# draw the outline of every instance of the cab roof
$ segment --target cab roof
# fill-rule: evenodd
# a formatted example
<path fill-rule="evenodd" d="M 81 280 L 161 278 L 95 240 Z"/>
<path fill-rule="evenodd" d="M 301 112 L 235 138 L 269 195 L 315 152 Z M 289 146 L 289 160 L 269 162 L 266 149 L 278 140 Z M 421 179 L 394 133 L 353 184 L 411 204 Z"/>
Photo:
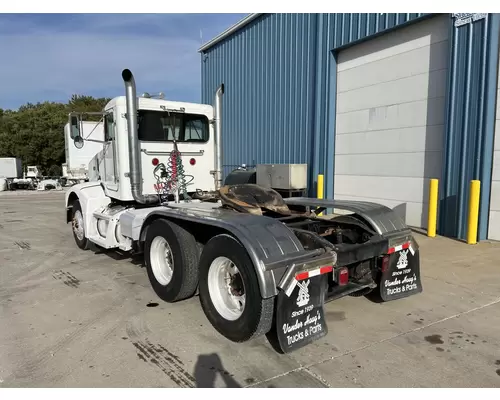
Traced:
<path fill-rule="evenodd" d="M 194 103 L 180 102 L 171 101 L 163 99 L 150 98 L 138 97 L 138 108 L 140 109 L 164 111 L 164 108 L 174 111 L 183 109 L 187 113 L 195 113 L 207 115 L 213 115 L 213 107 L 210 105 Z M 126 96 L 120 96 L 112 99 L 106 104 L 105 109 L 109 109 L 115 106 L 124 107 L 126 106 Z"/>

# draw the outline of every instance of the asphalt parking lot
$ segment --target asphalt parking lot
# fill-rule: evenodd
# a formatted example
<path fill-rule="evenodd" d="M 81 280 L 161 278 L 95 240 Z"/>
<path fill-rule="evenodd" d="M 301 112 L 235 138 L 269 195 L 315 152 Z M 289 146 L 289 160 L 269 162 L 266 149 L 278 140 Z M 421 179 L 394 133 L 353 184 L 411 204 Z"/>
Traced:
<path fill-rule="evenodd" d="M 243 344 L 235 344 L 220 336 L 206 320 L 197 297 L 175 304 L 163 303 L 152 290 L 140 260 L 113 252 L 99 253 L 79 250 L 74 243 L 70 227 L 65 224 L 64 196 L 62 192 L 5 193 L 0 193 L 0 387 L 500 387 L 500 243 L 486 243 L 470 246 L 450 239 L 416 236 L 421 248 L 423 293 L 403 300 L 377 305 L 364 298 L 347 297 L 327 304 L 325 309 L 329 332 L 324 338 L 289 355 L 281 355 L 274 351 L 265 338 Z"/>

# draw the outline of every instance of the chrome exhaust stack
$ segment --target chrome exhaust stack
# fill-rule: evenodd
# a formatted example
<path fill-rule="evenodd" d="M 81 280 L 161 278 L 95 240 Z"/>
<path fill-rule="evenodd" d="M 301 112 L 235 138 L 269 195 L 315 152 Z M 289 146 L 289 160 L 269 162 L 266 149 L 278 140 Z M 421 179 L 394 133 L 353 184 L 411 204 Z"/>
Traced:
<path fill-rule="evenodd" d="M 122 77 L 125 83 L 126 97 L 127 122 L 129 155 L 129 175 L 132 195 L 135 201 L 141 204 L 149 204 L 158 203 L 159 199 L 157 195 L 143 195 L 143 185 L 141 163 L 141 155 L 140 146 L 138 138 L 137 107 L 137 102 L 136 87 L 134 77 L 132 73 L 129 69 L 122 70 Z"/>
<path fill-rule="evenodd" d="M 215 190 L 219 190 L 222 186 L 222 123 L 221 119 L 222 101 L 222 97 L 224 93 L 224 84 L 221 84 L 216 91 L 215 100 L 215 114 L 214 118 L 215 126 L 215 177 L 214 175 L 215 183 Z"/>

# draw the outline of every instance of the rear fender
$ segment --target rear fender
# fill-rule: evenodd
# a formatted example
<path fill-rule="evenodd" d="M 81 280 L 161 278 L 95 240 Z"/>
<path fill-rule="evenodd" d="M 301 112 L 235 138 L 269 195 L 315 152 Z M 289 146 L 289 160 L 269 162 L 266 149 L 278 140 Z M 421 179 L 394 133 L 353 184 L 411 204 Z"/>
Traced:
<path fill-rule="evenodd" d="M 344 210 L 355 214 L 363 219 L 376 233 L 387 241 L 379 246 L 380 256 L 388 255 L 388 265 L 380 272 L 377 284 L 382 301 L 395 300 L 423 292 L 420 276 L 420 250 L 418 244 L 411 231 L 402 218 L 393 210 L 386 206 L 376 203 L 356 201 L 306 198 L 284 198 L 285 203 L 292 206 L 306 207 L 323 209 L 327 208 Z"/>
<path fill-rule="evenodd" d="M 345 200 L 318 199 L 301 197 L 284 198 L 285 203 L 292 206 L 315 207 L 322 209 L 336 209 L 348 211 L 356 214 L 363 218 L 375 232 L 381 235 L 385 235 L 395 232 L 408 230 L 407 226 L 401 217 L 391 209 L 386 206 L 377 203 Z"/>
<path fill-rule="evenodd" d="M 259 284 L 262 297 L 267 298 L 272 297 L 278 294 L 278 285 L 287 270 L 295 266 L 305 263 L 317 253 L 305 251 L 301 243 L 291 230 L 280 222 L 267 217 L 232 212 L 222 213 L 218 211 L 201 211 L 158 207 L 153 209 L 136 210 L 125 212 L 120 218 L 122 233 L 136 241 L 144 240 L 146 229 L 151 222 L 159 218 L 165 218 L 174 222 L 181 220 L 215 227 L 226 232 L 236 238 L 245 248 L 254 265 Z M 330 262 L 334 260 L 332 255 Z"/>

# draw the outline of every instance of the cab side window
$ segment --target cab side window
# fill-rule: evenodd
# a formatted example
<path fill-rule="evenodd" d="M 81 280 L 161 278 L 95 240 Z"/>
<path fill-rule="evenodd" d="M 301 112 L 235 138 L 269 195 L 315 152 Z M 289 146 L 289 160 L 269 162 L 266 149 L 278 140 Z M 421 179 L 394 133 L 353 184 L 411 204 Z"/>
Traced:
<path fill-rule="evenodd" d="M 114 123 L 113 112 L 109 112 L 105 117 L 104 122 L 105 137 L 105 141 L 110 141 L 115 139 L 114 127 Z"/>

